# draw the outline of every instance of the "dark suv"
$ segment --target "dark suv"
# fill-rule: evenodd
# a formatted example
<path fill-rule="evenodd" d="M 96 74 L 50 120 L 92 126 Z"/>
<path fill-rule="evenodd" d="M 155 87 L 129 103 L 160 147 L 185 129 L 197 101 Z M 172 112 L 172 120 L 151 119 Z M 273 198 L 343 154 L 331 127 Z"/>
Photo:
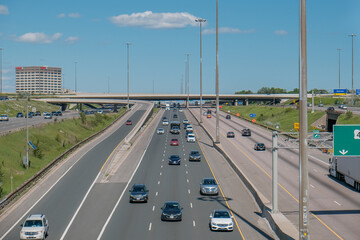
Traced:
<path fill-rule="evenodd" d="M 242 135 L 243 136 L 251 136 L 251 130 L 249 129 L 244 129 L 241 131 Z"/>
<path fill-rule="evenodd" d="M 194 150 L 190 152 L 189 157 L 189 161 L 201 161 L 201 156 L 199 152 L 200 151 Z"/>
<path fill-rule="evenodd" d="M 145 184 L 134 184 L 132 188 L 129 190 L 130 194 L 130 198 L 129 201 L 130 203 L 137 202 L 145 202 L 145 204 L 148 200 L 148 192 L 149 192 L 146 187 Z"/>

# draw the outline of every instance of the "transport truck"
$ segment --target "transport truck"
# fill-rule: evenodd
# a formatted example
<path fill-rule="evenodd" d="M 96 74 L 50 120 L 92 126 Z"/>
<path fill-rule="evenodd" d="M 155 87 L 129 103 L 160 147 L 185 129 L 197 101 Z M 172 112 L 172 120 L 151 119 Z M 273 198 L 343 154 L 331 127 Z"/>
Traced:
<path fill-rule="evenodd" d="M 329 164 L 329 174 L 339 180 L 345 182 L 349 185 L 353 187 L 358 191 L 360 191 L 360 157 L 339 156 L 335 156 L 329 159 L 330 166 Z"/>

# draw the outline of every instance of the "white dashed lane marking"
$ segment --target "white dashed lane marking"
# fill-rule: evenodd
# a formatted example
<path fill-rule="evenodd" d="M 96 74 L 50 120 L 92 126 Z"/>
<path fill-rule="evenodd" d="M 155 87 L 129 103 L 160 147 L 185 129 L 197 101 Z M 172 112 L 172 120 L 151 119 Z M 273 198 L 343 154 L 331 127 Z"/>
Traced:
<path fill-rule="evenodd" d="M 155 206 L 153 206 L 152 211 L 156 210 L 155 209 Z"/>
<path fill-rule="evenodd" d="M 158 186 L 160 183 L 160 181 L 158 181 Z"/>
<path fill-rule="evenodd" d="M 195 221 L 193 219 L 193 227 L 195 227 Z"/>
<path fill-rule="evenodd" d="M 190 207 L 193 208 L 193 206 L 191 202 L 190 203 Z"/>
<path fill-rule="evenodd" d="M 152 225 L 152 223 L 150 223 L 149 226 L 149 231 L 151 231 Z"/>
<path fill-rule="evenodd" d="M 188 194 L 190 194 L 190 189 L 188 189 Z"/>
<path fill-rule="evenodd" d="M 333 202 L 340 206 L 342 205 L 336 201 Z"/>
<path fill-rule="evenodd" d="M 156 192 L 156 196 L 158 196 L 158 192 Z"/>

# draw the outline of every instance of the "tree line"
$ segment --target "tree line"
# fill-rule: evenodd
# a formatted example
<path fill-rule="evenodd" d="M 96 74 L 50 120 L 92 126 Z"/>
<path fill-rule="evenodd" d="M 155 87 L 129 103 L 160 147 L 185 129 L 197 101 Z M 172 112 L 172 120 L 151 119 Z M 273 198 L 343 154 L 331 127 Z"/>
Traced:
<path fill-rule="evenodd" d="M 299 88 L 294 88 L 293 90 L 289 91 L 286 90 L 286 89 L 270 87 L 261 87 L 257 92 L 253 92 L 250 90 L 243 90 L 235 92 L 235 94 L 256 94 L 254 93 L 261 94 L 283 94 L 287 93 L 292 94 L 298 94 L 299 92 Z M 312 93 L 313 90 L 314 92 L 314 94 L 326 94 L 330 93 L 326 90 L 324 89 L 319 89 L 315 88 L 308 91 L 308 93 Z"/>

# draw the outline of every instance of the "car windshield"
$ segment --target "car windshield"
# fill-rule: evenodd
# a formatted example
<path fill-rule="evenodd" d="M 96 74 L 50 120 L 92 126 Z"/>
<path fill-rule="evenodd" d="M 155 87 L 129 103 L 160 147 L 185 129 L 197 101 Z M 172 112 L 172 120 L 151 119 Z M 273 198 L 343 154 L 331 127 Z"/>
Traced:
<path fill-rule="evenodd" d="M 166 206 L 167 209 L 178 209 L 179 208 L 179 204 L 177 203 L 167 203 Z"/>
<path fill-rule="evenodd" d="M 204 185 L 216 185 L 216 183 L 215 179 L 204 179 L 203 182 Z"/>
<path fill-rule="evenodd" d="M 135 192 L 145 192 L 145 187 L 143 186 L 134 186 L 132 191 Z"/>
<path fill-rule="evenodd" d="M 179 159 L 179 156 L 177 155 L 172 155 L 171 154 L 170 159 Z"/>
<path fill-rule="evenodd" d="M 260 143 L 257 145 L 260 147 L 264 147 L 264 144 Z"/>
<path fill-rule="evenodd" d="M 177 139 L 173 139 L 170 141 L 179 141 Z"/>
<path fill-rule="evenodd" d="M 214 218 L 230 218 L 229 213 L 225 211 L 216 211 L 214 214 Z"/>
<path fill-rule="evenodd" d="M 43 225 L 41 220 L 27 220 L 24 225 L 26 227 L 42 227 Z"/>
<path fill-rule="evenodd" d="M 192 151 L 191 154 L 196 155 L 200 154 L 199 153 L 198 151 Z"/>

